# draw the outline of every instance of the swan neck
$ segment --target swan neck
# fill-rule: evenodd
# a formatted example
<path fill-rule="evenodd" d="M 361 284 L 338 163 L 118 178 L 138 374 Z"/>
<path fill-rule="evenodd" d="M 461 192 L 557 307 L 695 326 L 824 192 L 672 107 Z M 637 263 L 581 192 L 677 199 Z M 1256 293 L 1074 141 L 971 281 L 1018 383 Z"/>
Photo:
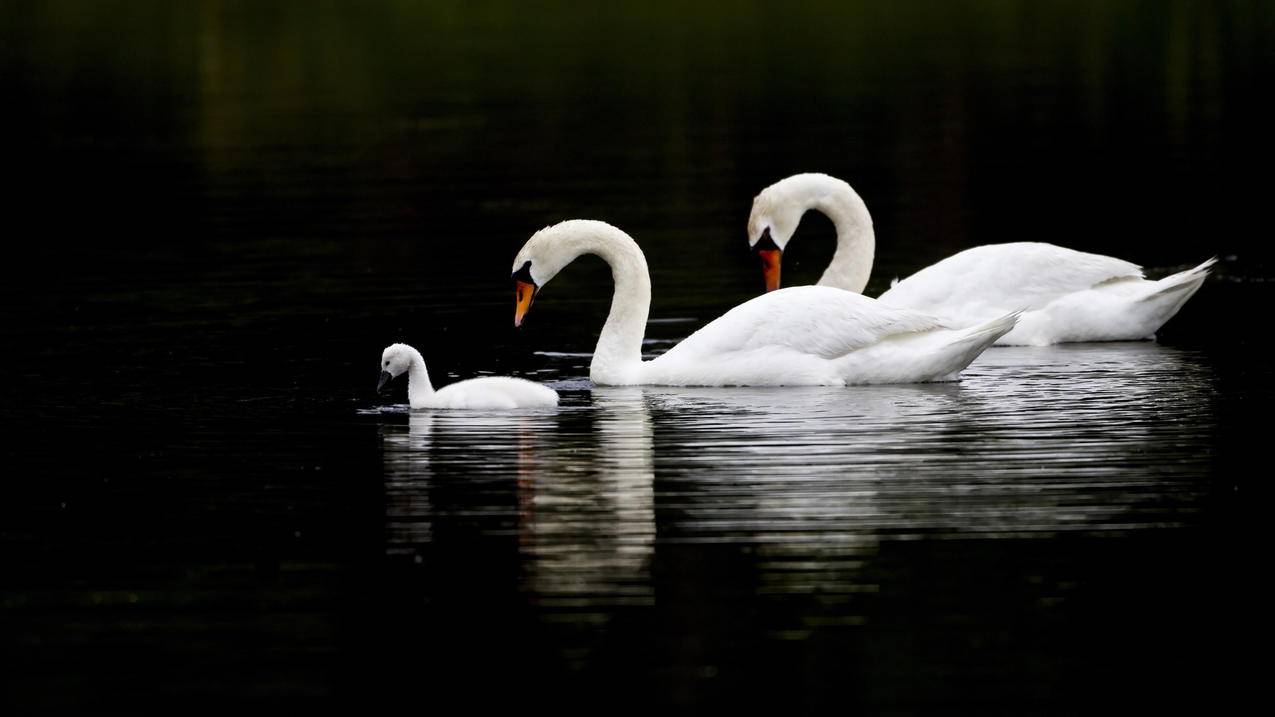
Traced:
<path fill-rule="evenodd" d="M 648 266 L 641 250 L 633 239 L 619 230 L 612 232 L 595 234 L 587 252 L 596 254 L 610 266 L 614 284 L 613 296 L 608 317 L 601 331 L 591 364 L 590 376 L 596 383 L 613 384 L 633 383 L 642 364 L 641 348 L 650 307 L 651 290 Z"/>
<path fill-rule="evenodd" d="M 419 408 L 424 406 L 427 400 L 434 392 L 423 357 L 417 350 L 413 349 L 411 355 L 411 360 L 408 371 L 408 392 L 409 404 L 414 408 Z"/>
<path fill-rule="evenodd" d="M 837 245 L 834 256 L 817 284 L 862 293 L 870 276 L 875 254 L 875 238 L 872 219 L 866 205 L 856 192 L 848 184 L 838 183 L 831 191 L 818 197 L 809 207 L 819 210 L 832 220 L 836 229 Z"/>

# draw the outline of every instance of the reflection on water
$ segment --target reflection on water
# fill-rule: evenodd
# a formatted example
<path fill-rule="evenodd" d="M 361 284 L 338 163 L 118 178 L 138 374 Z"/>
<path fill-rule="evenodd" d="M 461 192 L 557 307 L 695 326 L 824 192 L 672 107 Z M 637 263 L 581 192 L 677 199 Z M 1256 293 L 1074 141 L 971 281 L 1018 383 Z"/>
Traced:
<path fill-rule="evenodd" d="M 517 533 L 523 590 L 544 621 L 576 627 L 577 639 L 558 638 L 562 652 L 578 666 L 588 657 L 589 630 L 602 634 L 616 610 L 651 608 L 656 598 L 650 569 L 662 546 L 714 544 L 749 551 L 757 565 L 757 596 L 819 595 L 824 604 L 816 620 L 798 610 L 770 628 L 772 638 L 803 639 L 814 625 L 858 625 L 871 618 L 851 596 L 882 589 L 872 564 L 885 542 L 966 539 L 1038 539 L 1070 534 L 1109 537 L 1188 524 L 1201 507 L 1213 439 L 1211 372 L 1192 354 L 1150 342 L 1044 348 L 996 348 L 983 355 L 959 383 L 845 388 L 602 388 L 570 390 L 557 411 L 504 415 L 412 412 L 407 424 L 384 427 L 388 551 L 407 554 L 426 548 L 435 523 L 478 520 L 488 534 Z M 445 491 L 453 507 L 439 505 L 430 496 Z M 501 499 L 511 489 L 517 500 Z"/>
<path fill-rule="evenodd" d="M 1174 523 L 1177 509 L 1189 510 L 1192 497 L 1185 488 L 1207 472 L 1211 419 L 1209 374 L 1186 354 L 1151 343 L 1042 348 L 1000 348 L 987 352 L 959 383 L 855 388 L 835 391 L 760 389 L 715 392 L 698 389 L 657 390 L 648 394 L 660 416 L 660 449 L 691 519 L 676 523 L 676 535 L 683 538 L 759 540 L 765 542 L 822 541 L 833 535 L 908 537 L 962 535 L 1048 536 L 1056 531 L 1126 529 Z"/>
<path fill-rule="evenodd" d="M 651 603 L 648 569 L 656 532 L 653 495 L 654 466 L 652 428 L 640 389 L 612 389 L 596 393 L 596 448 L 581 460 L 576 449 L 546 450 L 543 461 L 519 463 L 520 544 L 529 561 L 528 586 L 543 607 L 579 613 L 604 605 Z"/>
<path fill-rule="evenodd" d="M 544 620 L 587 627 L 605 624 L 613 607 L 649 605 L 653 599 L 648 570 L 655 537 L 652 426 L 640 388 L 595 390 L 592 405 L 550 411 L 507 414 L 476 414 L 468 412 L 411 412 L 406 431 L 395 425 L 384 433 L 388 553 L 411 555 L 431 540 L 431 522 L 457 516 L 433 508 L 429 492 L 445 481 L 454 489 L 484 491 L 487 484 L 515 482 L 518 548 L 523 558 L 523 585 Z M 588 656 L 576 640 L 560 637 L 565 654 L 576 661 Z M 507 530 L 505 523 L 497 518 L 496 531 Z"/>

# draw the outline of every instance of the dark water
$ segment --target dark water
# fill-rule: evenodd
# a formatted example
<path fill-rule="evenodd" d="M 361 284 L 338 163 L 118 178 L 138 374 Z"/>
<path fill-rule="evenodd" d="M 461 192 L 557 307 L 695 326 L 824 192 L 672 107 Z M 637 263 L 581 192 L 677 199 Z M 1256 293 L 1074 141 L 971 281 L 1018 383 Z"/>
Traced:
<path fill-rule="evenodd" d="M 1265 621 L 1257 591 L 1260 499 L 1272 375 L 1264 313 L 1271 304 L 1269 195 L 1275 19 L 1269 3 L 761 3 L 540 5 L 206 3 L 9 2 L 0 7 L 0 126 L 7 141 L 0 403 L 5 465 L 0 511 L 0 652 L 4 701 L 20 708 L 295 703 L 361 705 L 407 698 L 426 711 L 458 697 L 473 707 L 793 711 L 1036 713 L 1237 706 L 1252 688 L 1255 667 L 1243 653 Z M 534 229 L 567 217 L 605 218 L 635 235 L 652 263 L 654 294 L 648 349 L 654 353 L 760 289 L 743 230 L 752 195 L 775 178 L 812 169 L 847 178 L 873 209 L 879 244 L 871 295 L 896 277 L 975 243 L 1036 239 L 1130 258 L 1159 276 L 1218 254 L 1221 269 L 1153 342 L 989 351 L 955 384 L 824 390 L 591 389 L 586 359 L 608 305 L 609 277 L 599 261 L 575 264 L 545 291 L 523 330 L 513 330 L 509 260 Z M 409 414 L 402 392 L 375 397 L 373 362 L 396 339 L 421 347 L 437 383 L 485 372 L 526 374 L 560 388 L 560 409 L 514 415 Z M 831 253 L 831 223 L 811 215 L 785 263 L 786 279 L 813 281 Z"/>

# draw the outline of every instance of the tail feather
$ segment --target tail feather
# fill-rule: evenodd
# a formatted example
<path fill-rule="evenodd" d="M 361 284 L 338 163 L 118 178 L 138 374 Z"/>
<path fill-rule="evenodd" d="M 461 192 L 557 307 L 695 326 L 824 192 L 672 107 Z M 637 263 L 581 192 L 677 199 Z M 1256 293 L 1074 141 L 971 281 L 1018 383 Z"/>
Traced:
<path fill-rule="evenodd" d="M 1212 268 L 1218 261 L 1217 257 L 1212 257 L 1194 268 L 1171 275 L 1155 282 L 1155 286 L 1147 295 L 1142 297 L 1140 301 L 1154 301 L 1177 292 L 1188 292 L 1187 296 L 1183 297 L 1183 301 L 1196 291 L 1203 283 Z"/>
<path fill-rule="evenodd" d="M 960 337 L 953 341 L 951 345 L 970 344 L 989 346 L 1002 336 L 1013 330 L 1024 311 L 1018 310 L 966 330 Z"/>
<path fill-rule="evenodd" d="M 849 353 L 837 360 L 847 383 L 904 383 L 955 380 L 960 372 L 1000 337 L 1014 328 L 1021 312 L 1015 312 L 977 326 L 963 329 L 935 328 L 931 330 L 902 334 Z"/>
<path fill-rule="evenodd" d="M 955 380 L 958 374 L 1001 337 L 1013 330 L 1023 312 L 1016 311 L 963 331 L 945 347 L 944 352 L 948 357 L 948 363 L 937 380 Z"/>

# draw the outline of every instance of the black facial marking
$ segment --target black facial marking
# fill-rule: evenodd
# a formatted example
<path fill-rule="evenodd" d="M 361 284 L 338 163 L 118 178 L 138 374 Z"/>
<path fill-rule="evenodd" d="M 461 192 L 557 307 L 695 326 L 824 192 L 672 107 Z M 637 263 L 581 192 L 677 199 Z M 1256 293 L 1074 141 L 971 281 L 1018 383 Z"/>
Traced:
<path fill-rule="evenodd" d="M 522 281 L 534 286 L 535 283 L 530 274 L 531 261 L 528 259 L 520 269 L 513 273 L 511 278 L 516 281 Z"/>
<path fill-rule="evenodd" d="M 771 250 L 779 251 L 780 249 L 771 236 L 769 226 L 763 232 L 761 236 L 753 248 L 754 251 Z"/>

